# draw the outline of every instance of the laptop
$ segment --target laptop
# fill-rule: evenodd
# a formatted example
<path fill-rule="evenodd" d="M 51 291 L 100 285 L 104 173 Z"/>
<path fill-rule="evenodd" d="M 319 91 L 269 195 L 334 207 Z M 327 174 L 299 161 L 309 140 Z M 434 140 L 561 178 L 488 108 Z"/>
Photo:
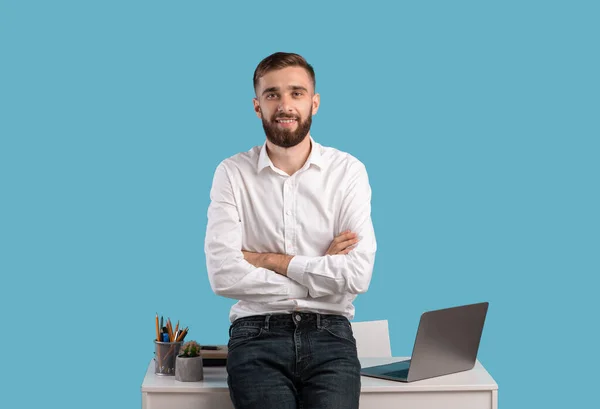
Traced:
<path fill-rule="evenodd" d="M 411 359 L 393 363 L 369 367 L 361 368 L 361 374 L 366 376 L 404 382 L 411 382 L 425 379 L 469 370 L 474 367 L 489 303 L 484 302 L 475 304 L 465 305 L 422 313 L 412 353 Z"/>

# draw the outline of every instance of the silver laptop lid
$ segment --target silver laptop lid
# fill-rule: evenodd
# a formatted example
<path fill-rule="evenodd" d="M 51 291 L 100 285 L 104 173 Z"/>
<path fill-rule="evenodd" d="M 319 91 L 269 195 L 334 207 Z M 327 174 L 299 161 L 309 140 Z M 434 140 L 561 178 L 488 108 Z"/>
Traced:
<path fill-rule="evenodd" d="M 472 369 L 475 364 L 489 302 L 473 304 L 426 312 L 422 314 L 414 346 L 408 377 L 408 382 Z"/>

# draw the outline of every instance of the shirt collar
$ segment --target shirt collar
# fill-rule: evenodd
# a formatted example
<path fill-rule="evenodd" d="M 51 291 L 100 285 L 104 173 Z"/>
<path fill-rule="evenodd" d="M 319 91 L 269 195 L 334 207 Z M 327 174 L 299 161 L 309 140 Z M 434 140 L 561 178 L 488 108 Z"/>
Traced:
<path fill-rule="evenodd" d="M 315 142 L 313 138 L 309 135 L 311 143 L 311 152 L 303 168 L 307 168 L 311 165 L 315 165 L 321 169 L 322 169 L 323 165 L 323 158 L 321 152 L 321 146 Z M 272 162 L 267 153 L 266 140 L 260 151 L 257 166 L 257 173 L 258 173 L 267 167 L 271 167 L 275 171 L 275 167 Z"/>

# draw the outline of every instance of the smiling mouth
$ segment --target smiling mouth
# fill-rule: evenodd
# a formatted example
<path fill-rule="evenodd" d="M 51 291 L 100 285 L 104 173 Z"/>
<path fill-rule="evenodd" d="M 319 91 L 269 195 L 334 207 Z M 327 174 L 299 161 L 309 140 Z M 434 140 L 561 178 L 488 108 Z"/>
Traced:
<path fill-rule="evenodd" d="M 293 118 L 280 118 L 276 119 L 276 121 L 277 124 L 282 127 L 291 127 L 295 124 L 297 123 L 297 119 Z"/>

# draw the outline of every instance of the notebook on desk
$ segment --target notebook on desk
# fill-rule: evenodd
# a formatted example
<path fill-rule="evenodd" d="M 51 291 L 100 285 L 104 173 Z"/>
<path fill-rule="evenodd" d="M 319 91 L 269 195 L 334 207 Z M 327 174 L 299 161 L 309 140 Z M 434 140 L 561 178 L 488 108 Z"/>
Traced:
<path fill-rule="evenodd" d="M 468 370 L 474 367 L 489 303 L 479 303 L 426 312 L 422 314 L 416 336 L 411 359 L 383 365 L 361 368 L 361 374 L 367 376 L 403 382 L 410 382 Z"/>
<path fill-rule="evenodd" d="M 216 366 L 226 366 L 227 360 L 228 349 L 227 345 L 201 345 L 201 351 L 200 353 L 202 357 L 203 365 L 207 367 Z"/>

